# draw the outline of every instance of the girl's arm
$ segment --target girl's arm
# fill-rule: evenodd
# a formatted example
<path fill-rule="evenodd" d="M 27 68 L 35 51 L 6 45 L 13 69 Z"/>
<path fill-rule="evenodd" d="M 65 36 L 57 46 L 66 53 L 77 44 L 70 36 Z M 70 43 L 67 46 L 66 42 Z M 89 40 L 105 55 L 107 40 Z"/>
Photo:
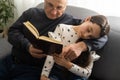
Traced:
<path fill-rule="evenodd" d="M 91 75 L 93 64 L 93 62 L 91 62 L 88 66 L 84 68 L 77 65 L 73 63 L 72 62 L 72 67 L 69 69 L 68 70 L 73 73 L 79 76 L 86 77 L 87 78 Z"/>
<path fill-rule="evenodd" d="M 88 66 L 85 68 L 83 68 L 65 59 L 64 57 L 60 56 L 58 56 L 57 54 L 55 55 L 54 56 L 55 63 L 66 68 L 71 72 L 79 76 L 85 77 L 88 78 L 90 76 L 92 67 L 93 67 L 93 62 L 90 63 L 89 66 Z"/>
<path fill-rule="evenodd" d="M 100 56 L 94 53 L 92 53 L 91 56 L 91 61 L 88 66 L 84 68 L 80 66 L 78 66 L 78 65 L 71 62 L 65 59 L 63 56 L 59 55 L 56 54 L 54 57 L 54 59 L 57 64 L 62 66 L 66 68 L 71 72 L 79 76 L 85 77 L 88 78 L 91 74 L 93 66 L 93 62 L 98 59 L 99 59 Z"/>

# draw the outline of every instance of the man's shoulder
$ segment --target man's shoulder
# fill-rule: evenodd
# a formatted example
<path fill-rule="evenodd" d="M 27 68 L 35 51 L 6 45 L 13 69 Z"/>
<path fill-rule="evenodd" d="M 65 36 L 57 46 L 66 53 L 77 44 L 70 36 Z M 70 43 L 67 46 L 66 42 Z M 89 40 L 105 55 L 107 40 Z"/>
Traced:
<path fill-rule="evenodd" d="M 30 8 L 26 11 L 35 12 L 43 12 L 44 10 L 39 8 L 33 7 L 35 8 Z"/>
<path fill-rule="evenodd" d="M 39 16 L 44 14 L 44 10 L 43 9 L 35 8 L 30 8 L 24 12 L 26 14 L 32 16 Z"/>
<path fill-rule="evenodd" d="M 66 13 L 64 15 L 65 22 L 63 23 L 71 25 L 76 25 L 80 24 L 81 20 L 81 19 L 76 18 L 73 16 Z"/>
<path fill-rule="evenodd" d="M 66 17 L 73 18 L 75 18 L 73 16 L 67 13 L 62 14 Z"/>

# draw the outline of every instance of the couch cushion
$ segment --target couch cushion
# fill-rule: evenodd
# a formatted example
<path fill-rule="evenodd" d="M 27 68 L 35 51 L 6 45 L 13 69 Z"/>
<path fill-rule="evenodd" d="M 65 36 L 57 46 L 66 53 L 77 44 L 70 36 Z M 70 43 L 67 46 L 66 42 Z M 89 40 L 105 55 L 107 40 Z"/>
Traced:
<path fill-rule="evenodd" d="M 9 55 L 12 47 L 11 45 L 7 40 L 7 38 L 0 38 L 0 59 L 7 55 L 8 53 Z"/>
<path fill-rule="evenodd" d="M 93 72 L 91 77 L 94 78 L 96 78 L 96 80 L 120 80 L 120 74 L 119 76 L 120 72 L 120 17 L 116 17 L 110 16 L 108 17 L 110 24 L 111 28 L 109 36 L 109 39 L 107 43 L 104 48 L 98 51 L 98 53 L 101 57 L 96 63 L 95 61 L 94 69 L 93 67 Z"/>

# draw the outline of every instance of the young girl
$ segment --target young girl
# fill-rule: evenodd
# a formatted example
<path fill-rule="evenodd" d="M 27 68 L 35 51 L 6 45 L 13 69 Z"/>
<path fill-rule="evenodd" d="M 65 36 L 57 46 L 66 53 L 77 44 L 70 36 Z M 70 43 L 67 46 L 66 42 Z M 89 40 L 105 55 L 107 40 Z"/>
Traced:
<path fill-rule="evenodd" d="M 97 60 L 100 56 L 95 53 L 95 51 L 90 51 L 92 52 L 87 51 L 82 53 L 78 58 L 72 61 L 69 61 L 69 59 L 64 57 L 66 55 L 62 54 L 65 52 L 64 49 L 64 48 L 68 48 L 65 46 L 70 45 L 71 45 L 79 41 L 81 41 L 85 39 L 94 39 L 99 38 L 107 34 L 108 34 L 108 33 L 110 29 L 110 27 L 107 20 L 105 16 L 101 15 L 97 15 L 89 17 L 88 17 L 79 24 L 81 25 L 73 26 L 74 25 L 59 24 L 56 28 L 54 32 L 50 32 L 48 33 L 49 37 L 60 41 L 62 42 L 64 47 L 63 46 L 63 51 L 60 55 L 56 54 L 55 54 L 52 56 L 48 55 L 47 57 L 44 65 L 43 68 L 41 75 L 41 79 L 39 80 L 46 80 L 42 78 L 46 78 L 47 79 L 48 77 L 52 80 L 50 76 L 49 75 L 50 72 L 55 61 L 56 64 L 61 66 L 67 69 L 69 72 L 68 71 L 69 76 L 71 75 L 70 79 L 67 80 L 74 80 L 82 78 L 88 78 L 90 75 L 92 70 L 93 64 L 93 62 Z M 62 75 L 61 73 L 60 75 Z M 59 78 L 57 79 L 59 80 Z"/>

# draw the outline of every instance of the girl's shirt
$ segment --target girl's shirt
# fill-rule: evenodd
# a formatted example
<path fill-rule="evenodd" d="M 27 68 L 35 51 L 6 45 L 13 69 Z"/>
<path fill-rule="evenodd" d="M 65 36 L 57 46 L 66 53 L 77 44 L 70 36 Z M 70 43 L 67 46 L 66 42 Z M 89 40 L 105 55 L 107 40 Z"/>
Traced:
<path fill-rule="evenodd" d="M 60 24 L 58 25 L 57 26 L 54 32 L 50 32 L 48 33 L 49 37 L 60 41 L 63 43 L 63 46 L 67 46 L 68 45 L 76 42 L 78 38 L 79 38 L 77 34 L 73 28 L 72 25 Z"/>
<path fill-rule="evenodd" d="M 57 26 L 54 32 L 50 32 L 48 33 L 49 37 L 62 42 L 64 47 L 68 45 L 76 42 L 79 38 L 77 34 L 73 28 L 73 26 L 72 25 L 60 24 L 58 25 Z M 73 63 L 73 65 L 71 69 L 68 70 L 75 74 L 79 76 L 82 76 L 88 78 L 90 75 L 92 71 L 93 63 L 94 61 L 100 58 L 101 57 L 94 52 L 91 52 L 90 55 L 91 55 L 91 59 L 92 59 L 89 65 L 85 68 L 81 67 L 76 64 Z"/>

